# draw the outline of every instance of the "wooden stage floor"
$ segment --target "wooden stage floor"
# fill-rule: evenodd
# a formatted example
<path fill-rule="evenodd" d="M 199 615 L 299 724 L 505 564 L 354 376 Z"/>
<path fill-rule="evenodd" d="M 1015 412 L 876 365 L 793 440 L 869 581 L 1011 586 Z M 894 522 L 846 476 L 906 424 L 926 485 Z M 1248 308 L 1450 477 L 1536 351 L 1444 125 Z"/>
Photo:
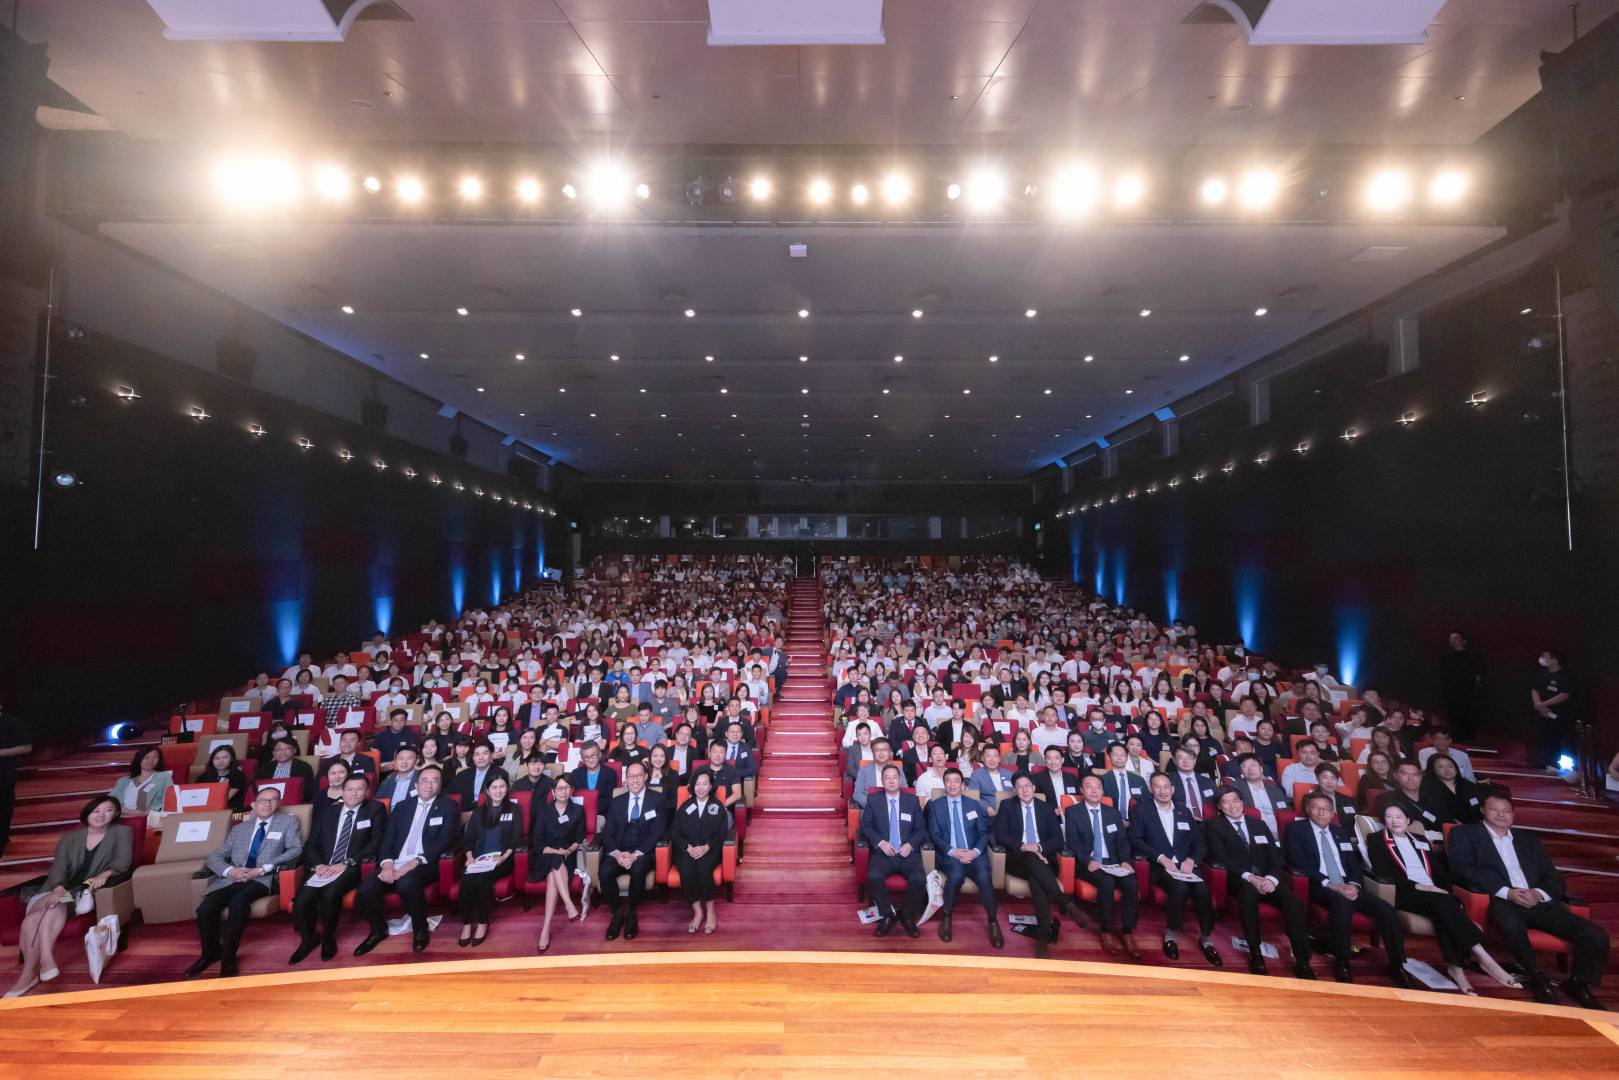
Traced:
<path fill-rule="evenodd" d="M 0 1002 L 0 1078 L 120 1077 L 124 1080 L 232 1075 L 272 1078 L 526 1077 L 793 1078 L 1011 1075 L 1056 1080 L 1080 1075 L 1266 1078 L 1462 1078 L 1619 1077 L 1619 1038 L 1601 1016 L 1570 1009 L 1388 989 L 1176 970 L 1012 959 L 787 952 L 672 954 L 486 960 L 293 973 L 71 993 Z"/>

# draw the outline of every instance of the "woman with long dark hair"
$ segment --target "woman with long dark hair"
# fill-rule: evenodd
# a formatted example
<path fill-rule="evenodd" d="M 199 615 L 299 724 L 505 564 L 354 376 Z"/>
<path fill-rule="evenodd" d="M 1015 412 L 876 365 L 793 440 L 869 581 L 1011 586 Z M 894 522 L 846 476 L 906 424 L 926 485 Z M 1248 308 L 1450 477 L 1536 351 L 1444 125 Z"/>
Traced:
<path fill-rule="evenodd" d="M 463 947 L 480 946 L 486 939 L 498 881 L 512 874 L 512 856 L 521 838 L 522 812 L 520 804 L 509 796 L 509 783 L 503 774 L 493 771 L 485 784 L 484 801 L 471 812 L 464 838 L 465 869 L 461 882 L 460 905 L 462 928 L 459 944 Z M 486 866 L 494 862 L 493 868 L 480 871 L 474 868 Z"/>

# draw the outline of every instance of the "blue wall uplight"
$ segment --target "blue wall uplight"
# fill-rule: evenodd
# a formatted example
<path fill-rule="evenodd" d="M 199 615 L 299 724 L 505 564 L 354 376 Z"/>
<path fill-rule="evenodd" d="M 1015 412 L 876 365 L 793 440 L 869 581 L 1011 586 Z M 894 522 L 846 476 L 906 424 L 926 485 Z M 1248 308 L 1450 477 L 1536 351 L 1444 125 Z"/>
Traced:
<path fill-rule="evenodd" d="M 1261 606 L 1263 575 L 1258 567 L 1244 567 L 1234 571 L 1233 579 L 1238 627 L 1243 644 L 1250 650 L 1261 651 L 1258 634 L 1258 617 Z"/>
<path fill-rule="evenodd" d="M 1119 605 L 1124 605 L 1127 588 L 1127 556 L 1124 549 L 1115 549 L 1113 564 L 1113 571 L 1115 603 Z"/>
<path fill-rule="evenodd" d="M 495 605 L 500 604 L 502 593 L 502 559 L 500 549 L 493 549 L 490 553 L 491 595 L 490 604 Z"/>
<path fill-rule="evenodd" d="M 1356 686 L 1365 643 L 1368 618 L 1368 610 L 1361 607 L 1344 607 L 1339 610 L 1336 621 L 1336 633 L 1339 671 L 1337 676 L 1344 685 Z"/>
<path fill-rule="evenodd" d="M 1164 584 L 1166 617 L 1171 622 L 1179 618 L 1178 599 L 1178 570 L 1174 568 L 1164 570 Z"/>
<path fill-rule="evenodd" d="M 301 630 L 303 604 L 301 600 L 281 600 L 272 602 L 271 606 L 273 614 L 280 659 L 283 665 L 290 665 L 297 659 Z"/>

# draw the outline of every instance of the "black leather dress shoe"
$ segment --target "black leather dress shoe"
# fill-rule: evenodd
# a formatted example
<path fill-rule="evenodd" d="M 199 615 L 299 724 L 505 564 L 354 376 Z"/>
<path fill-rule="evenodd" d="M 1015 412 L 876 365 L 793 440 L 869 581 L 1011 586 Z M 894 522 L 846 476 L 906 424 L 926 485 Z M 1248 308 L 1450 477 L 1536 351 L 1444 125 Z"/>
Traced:
<path fill-rule="evenodd" d="M 941 942 L 950 943 L 953 939 L 952 915 L 948 913 L 941 916 L 938 928 L 938 937 Z"/>
<path fill-rule="evenodd" d="M 1557 995 L 1551 984 L 1543 979 L 1537 979 L 1530 983 L 1530 988 L 1534 999 L 1537 1003 L 1553 1005 L 1558 1003 Z"/>
<path fill-rule="evenodd" d="M 338 946 L 335 936 L 322 939 L 320 950 L 320 957 L 322 961 L 329 961 L 336 956 Z"/>
<path fill-rule="evenodd" d="M 1248 961 L 1248 969 L 1249 973 L 1257 975 L 1268 975 L 1268 969 L 1263 956 L 1255 956 L 1250 954 Z"/>
<path fill-rule="evenodd" d="M 1308 959 L 1295 961 L 1295 976 L 1300 979 L 1310 981 L 1315 981 L 1316 977 Z"/>
<path fill-rule="evenodd" d="M 622 916 L 614 915 L 610 919 L 605 935 L 605 940 L 610 941 L 617 940 L 623 930 L 624 922 Z"/>
<path fill-rule="evenodd" d="M 874 932 L 874 936 L 878 938 L 886 937 L 891 931 L 894 925 L 895 919 L 891 916 L 882 916 L 876 921 Z"/>
<path fill-rule="evenodd" d="M 1202 952 L 1207 962 L 1212 966 L 1218 968 L 1223 967 L 1223 960 L 1218 952 L 1215 948 L 1212 943 L 1204 942 L 1200 946 Z M 1261 957 L 1261 964 L 1263 964 L 1263 958 Z"/>
<path fill-rule="evenodd" d="M 1172 960 L 1179 960 L 1179 954 L 1178 944 L 1175 940 L 1165 939 L 1162 946 L 1163 955 Z"/>
<path fill-rule="evenodd" d="M 352 955 L 359 957 L 366 955 L 384 940 L 385 935 L 372 931 L 354 950 Z"/>
<path fill-rule="evenodd" d="M 1391 982 L 1396 988 L 1407 989 L 1412 988 L 1411 981 L 1401 965 L 1391 964 L 1385 971 Z"/>
<path fill-rule="evenodd" d="M 220 970 L 219 974 L 221 978 L 231 978 L 236 977 L 239 973 L 239 962 L 235 957 L 231 957 L 220 960 Z"/>
<path fill-rule="evenodd" d="M 413 931 L 413 938 L 412 947 L 414 952 L 420 952 L 425 950 L 428 946 L 430 937 L 429 932 L 425 930 Z"/>
<path fill-rule="evenodd" d="M 1564 993 L 1581 1007 L 1592 1010 L 1605 1011 L 1605 1007 L 1586 984 L 1578 980 L 1570 979 L 1562 982 L 1562 989 Z"/>
<path fill-rule="evenodd" d="M 314 950 L 317 942 L 313 939 L 303 939 L 300 944 L 291 955 L 288 961 L 289 965 L 296 965 L 308 957 Z"/>
<path fill-rule="evenodd" d="M 1349 984 L 1353 982 L 1350 963 L 1347 959 L 1334 959 L 1333 964 L 1333 971 L 1334 977 L 1337 982 Z"/>
<path fill-rule="evenodd" d="M 920 931 L 914 919 L 906 914 L 901 914 L 898 918 L 901 926 L 906 934 L 909 938 L 916 939 L 920 937 Z"/>
<path fill-rule="evenodd" d="M 185 978 L 193 978 L 201 974 L 218 961 L 217 958 L 202 957 L 189 966 L 185 973 Z"/>
<path fill-rule="evenodd" d="M 632 916 L 626 919 L 623 931 L 623 939 L 627 941 L 633 941 L 639 934 L 638 919 Z"/>
<path fill-rule="evenodd" d="M 991 918 L 988 923 L 988 935 L 990 943 L 994 949 L 1003 949 L 1005 943 L 1003 934 L 997 919 Z"/>

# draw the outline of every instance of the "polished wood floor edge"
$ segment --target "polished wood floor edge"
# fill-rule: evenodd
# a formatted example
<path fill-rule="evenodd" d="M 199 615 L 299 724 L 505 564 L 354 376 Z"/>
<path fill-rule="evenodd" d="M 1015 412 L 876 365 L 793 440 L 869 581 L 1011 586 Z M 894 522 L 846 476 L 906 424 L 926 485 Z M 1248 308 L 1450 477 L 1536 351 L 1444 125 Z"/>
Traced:
<path fill-rule="evenodd" d="M 1619 1044 L 1619 1013 L 1596 1013 L 1574 1007 L 1542 1005 L 1538 1003 L 1326 981 L 1308 982 L 1286 977 L 1257 976 L 1244 973 L 1093 962 L 946 955 L 799 951 L 687 952 L 570 955 L 551 958 L 513 957 L 284 972 L 222 980 L 216 977 L 54 994 L 33 994 L 23 998 L 0 1001 L 0 1012 L 58 1005 L 106 1003 L 119 1000 L 366 979 L 400 978 L 470 972 L 699 964 L 844 964 L 914 968 L 1008 970 L 1134 978 L 1369 998 L 1584 1020 Z"/>

